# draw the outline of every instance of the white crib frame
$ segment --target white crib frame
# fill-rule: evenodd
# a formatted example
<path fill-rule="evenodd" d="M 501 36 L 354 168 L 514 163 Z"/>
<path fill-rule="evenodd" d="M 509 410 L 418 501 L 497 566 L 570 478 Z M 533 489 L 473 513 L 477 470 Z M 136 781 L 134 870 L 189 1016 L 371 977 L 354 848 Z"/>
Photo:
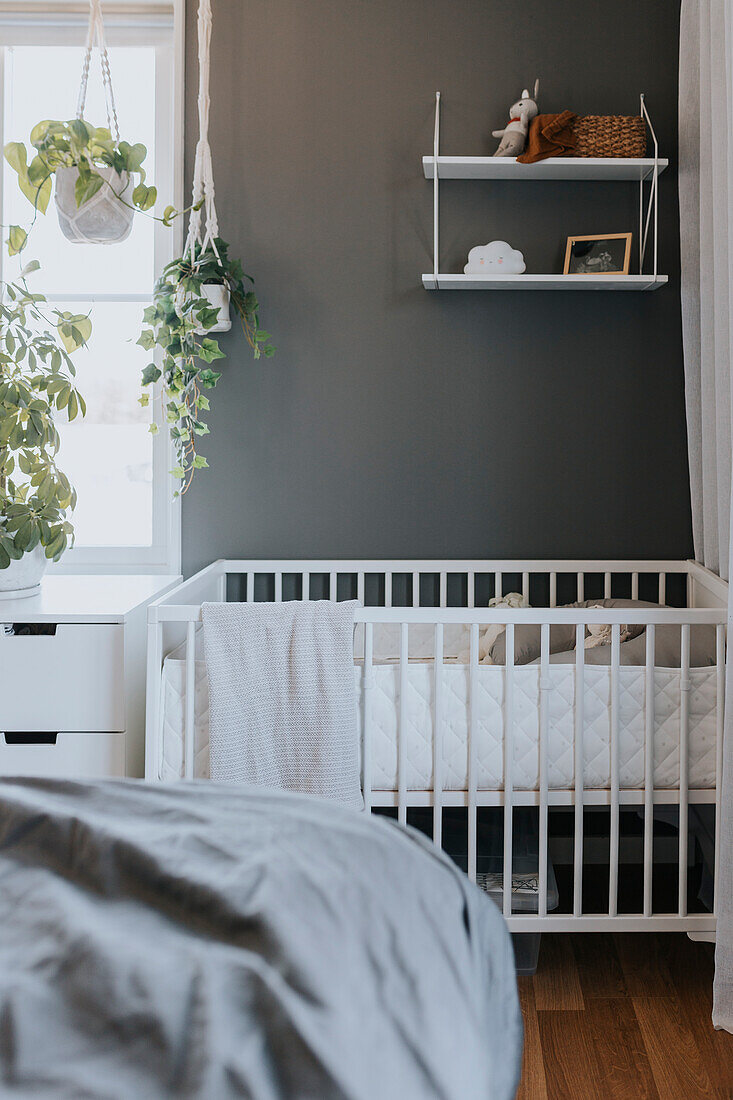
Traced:
<path fill-rule="evenodd" d="M 283 576 L 302 576 L 302 599 L 309 596 L 311 575 L 329 575 L 329 597 L 336 600 L 339 575 L 356 577 L 357 596 L 363 603 L 366 577 L 376 574 L 384 579 L 384 606 L 364 606 L 356 611 L 355 620 L 365 626 L 363 787 L 366 807 L 396 806 L 400 823 L 406 821 L 408 807 L 432 806 L 434 841 L 441 844 L 442 808 L 459 806 L 468 808 L 468 875 L 475 881 L 477 853 L 477 807 L 504 806 L 504 867 L 511 866 L 513 807 L 539 806 L 539 913 L 511 913 L 511 875 L 504 876 L 503 913 L 512 932 L 563 931 L 686 931 L 697 936 L 714 932 L 716 915 L 687 913 L 688 806 L 695 803 L 714 803 L 719 822 L 726 649 L 727 583 L 694 561 L 418 560 L 219 560 L 207 567 L 148 607 L 148 648 L 146 778 L 157 779 L 162 719 L 161 694 L 164 655 L 186 640 L 186 700 L 184 754 L 186 778 L 193 778 L 195 638 L 202 602 L 226 600 L 228 574 L 246 575 L 248 600 L 253 598 L 256 575 L 274 577 L 274 600 L 281 601 Z M 434 790 L 407 790 L 404 739 L 398 735 L 398 784 L 394 791 L 371 791 L 370 699 L 374 625 L 401 624 L 399 730 L 404 730 L 409 624 L 432 624 L 435 631 Z M 504 711 L 504 790 L 477 790 L 474 697 L 478 665 L 479 626 L 507 624 Z M 468 779 L 466 791 L 443 791 L 441 779 L 440 667 L 442 662 L 444 625 L 455 623 L 470 625 Z M 609 789 L 584 789 L 582 775 L 584 639 L 587 624 L 611 624 L 611 781 Z M 703 624 L 716 625 L 717 710 L 716 781 L 714 789 L 689 789 L 688 768 L 690 627 Z M 514 791 L 511 777 L 512 707 L 515 626 L 534 623 L 541 626 L 539 742 L 539 790 Z M 655 626 L 679 624 L 681 632 L 680 784 L 678 790 L 653 788 L 654 668 L 653 658 Z M 549 676 L 550 625 L 575 623 L 577 636 L 575 719 L 575 777 L 570 790 L 548 789 Z M 645 784 L 641 789 L 619 789 L 618 742 L 620 631 L 621 623 L 646 625 Z M 586 576 L 603 574 L 605 597 L 611 596 L 614 575 L 631 576 L 631 598 L 638 598 L 640 574 L 658 574 L 658 603 L 665 605 L 667 575 L 686 575 L 687 608 L 591 610 L 556 607 L 558 575 L 575 573 L 577 600 L 584 599 Z M 610 805 L 609 913 L 585 914 L 582 907 L 584 806 Z M 652 912 L 653 806 L 660 804 L 679 805 L 678 912 Z M 548 819 L 550 806 L 574 806 L 573 914 L 547 913 Z M 634 914 L 617 914 L 620 807 L 628 804 L 644 806 L 643 871 L 643 912 Z M 475 578 L 482 574 L 494 575 L 494 592 L 504 592 L 503 576 L 521 574 L 523 594 L 528 595 L 531 574 L 549 576 L 550 606 L 513 610 L 474 607 Z M 393 576 L 412 576 L 413 606 L 392 606 Z M 420 607 L 420 575 L 439 576 L 439 607 Z M 448 575 L 465 577 L 467 607 L 447 606 Z M 719 852 L 716 829 L 714 889 L 717 902 Z"/>

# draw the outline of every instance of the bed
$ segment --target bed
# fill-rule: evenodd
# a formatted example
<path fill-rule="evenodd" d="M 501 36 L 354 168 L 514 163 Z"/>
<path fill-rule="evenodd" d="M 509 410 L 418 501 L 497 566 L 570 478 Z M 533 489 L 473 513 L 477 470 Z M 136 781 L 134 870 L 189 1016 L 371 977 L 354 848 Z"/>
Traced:
<path fill-rule="evenodd" d="M 8 779 L 0 782 L 0 1072 L 4 1094 L 43 1097 L 257 1096 L 258 1100 L 371 1100 L 374 1096 L 512 1100 L 521 1062 L 521 1027 L 511 943 L 498 910 L 443 854 L 412 830 L 303 796 L 209 783 L 152 785 L 129 780 L 94 783 Z"/>
<path fill-rule="evenodd" d="M 481 862 L 478 846 L 480 813 L 489 806 L 502 810 L 503 868 L 512 864 L 515 810 L 532 807 L 538 840 L 535 861 L 538 895 L 534 914 L 517 912 L 513 896 L 514 876 L 502 875 L 502 909 L 512 931 L 675 929 L 711 933 L 715 914 L 689 911 L 688 866 L 695 842 L 690 833 L 690 805 L 719 806 L 725 673 L 727 584 L 697 563 L 673 561 L 258 561 L 222 560 L 200 571 L 149 610 L 149 644 L 146 776 L 157 781 L 208 774 L 207 683 L 199 633 L 202 601 L 357 598 L 354 683 L 360 727 L 362 783 L 367 809 L 395 808 L 402 823 L 417 806 L 432 809 L 432 837 L 441 845 L 445 810 L 465 807 L 467 823 L 466 871 L 475 881 Z M 549 913 L 548 822 L 554 807 L 565 807 L 574 815 L 572 904 L 569 913 Z M 608 810 L 608 911 L 585 913 L 583 891 L 586 808 Z M 643 818 L 643 896 L 637 912 L 618 912 L 620 816 L 628 807 Z M 673 808 L 679 833 L 677 856 L 679 886 L 677 910 L 654 911 L 655 817 Z"/>

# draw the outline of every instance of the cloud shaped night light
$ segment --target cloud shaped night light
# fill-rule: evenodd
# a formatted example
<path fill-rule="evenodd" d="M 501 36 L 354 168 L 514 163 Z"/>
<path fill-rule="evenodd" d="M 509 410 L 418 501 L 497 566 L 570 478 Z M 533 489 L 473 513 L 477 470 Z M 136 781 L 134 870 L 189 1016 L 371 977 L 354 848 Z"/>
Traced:
<path fill-rule="evenodd" d="M 505 241 L 496 240 L 484 245 L 475 247 L 470 250 L 467 263 L 464 267 L 464 274 L 522 274 L 526 268 L 522 252 L 514 249 Z"/>

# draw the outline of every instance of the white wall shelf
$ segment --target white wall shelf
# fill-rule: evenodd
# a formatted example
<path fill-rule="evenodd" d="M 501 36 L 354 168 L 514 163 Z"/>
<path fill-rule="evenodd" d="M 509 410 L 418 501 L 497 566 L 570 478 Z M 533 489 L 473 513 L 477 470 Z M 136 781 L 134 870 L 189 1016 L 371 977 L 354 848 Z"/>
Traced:
<path fill-rule="evenodd" d="M 650 132 L 654 157 L 634 158 L 549 158 L 531 165 L 520 164 L 515 158 L 457 156 L 440 156 L 440 92 L 436 92 L 433 155 L 422 158 L 424 176 L 433 183 L 433 271 L 422 275 L 422 286 L 428 290 L 601 290 L 643 291 L 658 289 L 668 283 L 668 276 L 658 274 L 658 177 L 669 164 L 668 159 L 660 158 L 657 138 L 645 104 L 644 94 L 640 95 L 640 114 Z M 624 275 L 613 273 L 598 275 L 527 274 L 517 275 L 470 275 L 440 272 L 439 227 L 439 183 L 441 179 L 488 180 L 535 180 L 626 181 L 639 184 L 638 274 Z M 644 264 L 650 232 L 653 241 L 650 273 L 644 273 Z"/>
<path fill-rule="evenodd" d="M 577 274 L 569 275 L 547 274 L 497 275 L 435 274 L 429 273 L 421 275 L 423 287 L 428 290 L 514 290 L 599 291 L 603 290 L 634 291 L 656 290 L 668 282 L 667 275 L 627 275 L 611 274 L 589 275 Z"/>
<path fill-rule="evenodd" d="M 641 158 L 549 158 L 528 166 L 513 158 L 464 156 L 438 156 L 438 179 L 528 180 L 631 181 L 638 182 L 652 178 L 656 164 L 658 173 L 662 173 L 669 163 L 667 159 Z M 434 175 L 435 157 L 423 156 L 422 161 L 425 178 L 433 180 Z"/>

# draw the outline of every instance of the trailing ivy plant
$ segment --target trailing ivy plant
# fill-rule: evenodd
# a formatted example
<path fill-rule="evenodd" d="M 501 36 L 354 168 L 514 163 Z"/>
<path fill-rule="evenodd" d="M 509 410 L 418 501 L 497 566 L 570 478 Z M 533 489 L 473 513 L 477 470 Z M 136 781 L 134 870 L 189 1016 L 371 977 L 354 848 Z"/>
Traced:
<path fill-rule="evenodd" d="M 209 410 L 209 400 L 203 391 L 214 387 L 222 374 L 210 365 L 225 357 L 216 339 L 208 331 L 217 323 L 218 311 L 205 296 L 202 288 L 207 284 L 222 284 L 229 289 L 231 305 L 238 316 L 255 359 L 274 355 L 270 334 L 260 329 L 258 299 L 251 288 L 252 278 L 244 273 L 240 261 L 229 258 L 229 244 L 217 237 L 216 248 L 195 249 L 193 259 L 188 255 L 171 262 L 164 269 L 154 288 L 153 303 L 143 313 L 144 327 L 138 342 L 144 349 L 158 354 L 157 361 L 151 361 L 142 372 L 142 387 L 154 386 L 162 377 L 161 400 L 163 419 L 168 426 L 176 450 L 177 464 L 171 472 L 182 484 L 175 496 L 189 489 L 195 470 L 208 466 L 205 457 L 198 452 L 197 438 L 210 433 L 202 414 Z M 139 401 L 144 407 L 150 404 L 150 395 L 144 393 Z M 154 421 L 150 431 L 157 432 L 159 427 Z"/>
<path fill-rule="evenodd" d="M 112 168 L 119 173 L 128 173 L 134 184 L 130 203 L 122 196 L 114 192 L 124 205 L 142 211 L 151 211 L 157 199 L 157 188 L 147 184 L 143 163 L 147 154 L 146 146 L 141 143 L 132 144 L 123 140 L 116 145 L 108 128 L 95 127 L 82 118 L 68 121 L 43 120 L 34 126 L 30 134 L 30 153 L 23 142 L 9 142 L 4 149 L 5 158 L 17 175 L 21 191 L 38 212 L 45 213 L 50 200 L 54 173 L 61 167 L 74 167 L 78 169 L 75 191 L 76 205 L 80 207 L 97 193 L 106 182 L 98 170 L 102 167 Z M 11 229 L 11 255 L 24 246 L 26 235 L 24 230 L 16 226 Z M 167 206 L 161 220 L 169 226 L 177 213 L 174 207 Z"/>
<path fill-rule="evenodd" d="M 24 276 L 40 266 L 34 260 L 23 269 L 19 282 L 3 284 L 0 305 L 0 570 L 41 544 L 48 559 L 58 560 L 73 540 L 73 528 L 69 516 L 76 503 L 76 493 L 57 463 L 59 436 L 53 418 L 59 411 L 72 420 L 86 413 L 85 403 L 75 384 L 75 370 L 70 355 L 88 340 L 92 328 L 88 317 L 52 310 L 53 320 L 45 313 L 45 297 L 29 290 Z"/>

